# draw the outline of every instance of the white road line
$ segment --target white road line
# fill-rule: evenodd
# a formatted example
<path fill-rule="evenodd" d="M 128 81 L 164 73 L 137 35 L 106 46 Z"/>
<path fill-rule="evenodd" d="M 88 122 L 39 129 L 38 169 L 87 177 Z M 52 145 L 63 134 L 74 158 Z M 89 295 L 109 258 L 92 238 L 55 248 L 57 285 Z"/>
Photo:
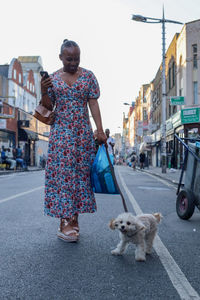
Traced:
<path fill-rule="evenodd" d="M 171 256 L 169 252 L 162 242 L 158 235 L 157 235 L 155 240 L 154 243 L 154 249 L 156 252 L 168 275 L 174 287 L 177 291 L 181 299 L 187 300 L 191 300 L 191 299 L 195 300 L 200 299 L 200 297 L 198 294 L 190 284 L 184 274 L 176 263 L 172 256 Z M 122 176 L 119 171 L 119 169 L 117 169 L 122 185 L 124 188 L 136 214 L 140 214 L 143 213 L 141 209 L 137 203 L 134 197 L 129 190 Z"/>
<path fill-rule="evenodd" d="M 26 195 L 33 192 L 44 188 L 44 186 L 42 186 L 29 190 L 28 191 L 17 194 L 3 199 L 0 199 L 0 204 L 13 199 Z"/>
<path fill-rule="evenodd" d="M 171 187 L 176 190 L 178 188 L 176 187 L 172 184 L 171 184 L 164 180 L 155 175 L 147 173 L 148 172 L 143 172 L 143 174 L 145 174 L 155 179 L 156 179 L 166 185 L 170 187 Z"/>

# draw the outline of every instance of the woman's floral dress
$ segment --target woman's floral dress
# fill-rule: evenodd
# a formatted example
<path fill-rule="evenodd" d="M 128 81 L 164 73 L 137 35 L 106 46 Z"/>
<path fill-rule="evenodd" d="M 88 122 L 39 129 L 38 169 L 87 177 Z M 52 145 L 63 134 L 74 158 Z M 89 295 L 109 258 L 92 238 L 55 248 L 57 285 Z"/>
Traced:
<path fill-rule="evenodd" d="M 82 68 L 82 71 L 80 76 L 71 87 L 64 82 L 60 76 L 59 70 L 51 75 L 53 86 L 53 90 L 56 100 L 56 117 L 55 122 L 51 127 L 49 140 L 48 157 L 45 174 L 45 196 L 44 211 L 45 215 L 61 218 L 66 218 L 78 213 L 91 213 L 96 211 L 96 204 L 90 181 L 90 169 L 95 157 L 95 144 L 92 129 L 89 118 L 88 106 L 87 106 L 89 98 L 98 98 L 100 94 L 97 80 L 92 72 Z M 53 96 L 50 90 L 49 95 L 53 101 Z"/>

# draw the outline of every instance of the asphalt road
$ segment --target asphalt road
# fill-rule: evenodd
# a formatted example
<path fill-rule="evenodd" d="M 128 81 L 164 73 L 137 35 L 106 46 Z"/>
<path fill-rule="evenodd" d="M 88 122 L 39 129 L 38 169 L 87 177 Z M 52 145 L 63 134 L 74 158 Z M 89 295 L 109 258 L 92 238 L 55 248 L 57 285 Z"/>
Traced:
<path fill-rule="evenodd" d="M 59 222 L 57 219 L 43 216 L 44 171 L 23 173 L 0 176 L 0 299 L 19 300 L 56 300 L 62 299 L 93 300 L 132 299 L 137 300 L 200 299 L 199 269 L 200 257 L 200 215 L 197 210 L 189 221 L 180 220 L 176 214 L 175 207 L 176 191 L 174 186 L 141 172 L 133 170 L 127 167 L 117 167 L 116 173 L 127 202 L 129 211 L 135 213 L 143 213 L 161 212 L 163 216 L 152 255 L 147 257 L 147 262 L 136 262 L 134 258 L 134 247 L 130 246 L 125 254 L 121 257 L 112 256 L 110 252 L 115 247 L 119 240 L 118 233 L 109 229 L 108 225 L 109 221 L 123 211 L 120 195 L 96 195 L 98 212 L 94 214 L 81 215 L 79 220 L 81 230 L 80 243 L 65 243 L 57 239 L 56 234 Z"/>

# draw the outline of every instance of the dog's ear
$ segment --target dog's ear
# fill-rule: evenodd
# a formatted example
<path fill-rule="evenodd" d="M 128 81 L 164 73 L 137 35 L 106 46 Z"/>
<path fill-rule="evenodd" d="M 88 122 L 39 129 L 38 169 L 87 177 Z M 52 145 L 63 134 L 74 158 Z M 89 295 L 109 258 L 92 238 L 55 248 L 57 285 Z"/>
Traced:
<path fill-rule="evenodd" d="M 110 224 L 109 222 L 109 226 L 113 231 L 115 228 L 115 219 L 111 219 Z"/>

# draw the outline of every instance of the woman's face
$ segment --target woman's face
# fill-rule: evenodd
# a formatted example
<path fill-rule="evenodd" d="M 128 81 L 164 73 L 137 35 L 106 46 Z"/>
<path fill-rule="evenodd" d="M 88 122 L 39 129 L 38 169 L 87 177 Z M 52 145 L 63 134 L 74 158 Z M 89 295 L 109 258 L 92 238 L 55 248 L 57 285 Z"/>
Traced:
<path fill-rule="evenodd" d="M 64 48 L 62 52 L 59 56 L 59 57 L 63 64 L 63 71 L 66 72 L 73 74 L 76 73 L 77 70 L 80 62 L 80 51 L 79 47 L 66 47 L 68 48 Z"/>

